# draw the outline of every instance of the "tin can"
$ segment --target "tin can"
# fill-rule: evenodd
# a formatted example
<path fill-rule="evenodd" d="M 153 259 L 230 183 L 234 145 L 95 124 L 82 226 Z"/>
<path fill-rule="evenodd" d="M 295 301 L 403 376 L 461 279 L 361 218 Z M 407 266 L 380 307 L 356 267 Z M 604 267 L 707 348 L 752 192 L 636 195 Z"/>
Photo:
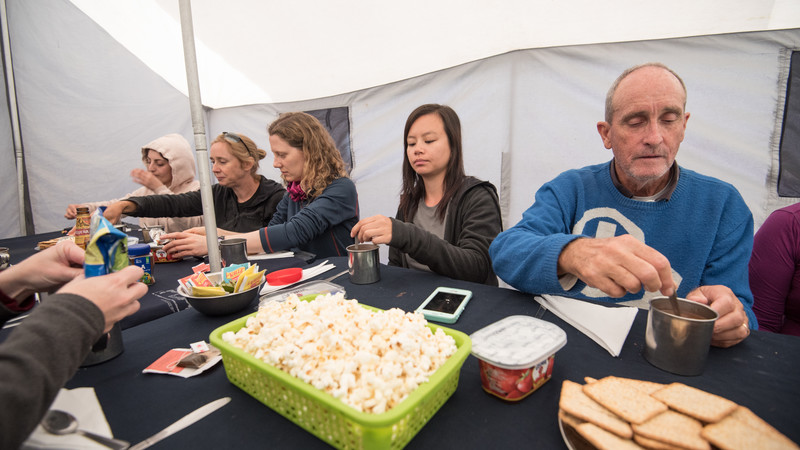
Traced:
<path fill-rule="evenodd" d="M 90 228 L 91 218 L 88 207 L 78 207 L 77 210 L 76 223 L 74 237 L 74 242 L 80 247 L 85 250 L 90 238 Z"/>
<path fill-rule="evenodd" d="M 129 263 L 132 265 L 136 265 L 140 267 L 145 271 L 140 281 L 148 285 L 154 284 L 155 280 L 153 274 L 153 263 L 150 246 L 147 244 L 136 244 L 128 247 L 128 251 Z"/>

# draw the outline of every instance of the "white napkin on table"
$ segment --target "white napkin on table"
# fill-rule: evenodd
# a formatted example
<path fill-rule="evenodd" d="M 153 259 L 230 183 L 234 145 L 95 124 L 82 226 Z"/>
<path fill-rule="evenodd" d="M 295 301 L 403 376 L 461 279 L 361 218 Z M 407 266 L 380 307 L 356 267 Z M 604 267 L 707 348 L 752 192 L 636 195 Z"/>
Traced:
<path fill-rule="evenodd" d="M 77 418 L 80 429 L 93 432 L 97 434 L 113 438 L 110 427 L 107 422 L 93 388 L 89 387 L 71 389 L 61 389 L 50 408 L 69 412 Z M 105 446 L 79 434 L 55 435 L 48 433 L 40 424 L 23 444 L 21 449 L 108 449 Z"/>
<path fill-rule="evenodd" d="M 637 307 L 608 307 L 583 301 L 576 299 L 550 295 L 535 296 L 536 301 L 548 310 L 586 335 L 603 347 L 614 357 L 618 357 L 638 311 Z"/>
<path fill-rule="evenodd" d="M 317 276 L 336 267 L 334 264 L 329 264 L 327 259 L 316 266 L 303 270 L 302 278 L 296 282 L 284 285 L 273 286 L 266 283 L 261 287 L 260 295 L 262 295 L 277 291 Z"/>
<path fill-rule="evenodd" d="M 295 252 L 289 251 L 279 251 L 272 253 L 263 253 L 251 255 L 247 255 L 247 260 L 263 260 L 283 258 L 293 257 Z"/>

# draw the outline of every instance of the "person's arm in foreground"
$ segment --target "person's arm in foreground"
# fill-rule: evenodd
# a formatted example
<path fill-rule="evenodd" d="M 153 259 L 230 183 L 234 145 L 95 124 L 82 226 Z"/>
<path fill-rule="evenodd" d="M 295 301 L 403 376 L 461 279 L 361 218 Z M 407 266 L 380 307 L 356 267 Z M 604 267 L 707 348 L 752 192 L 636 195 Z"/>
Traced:
<path fill-rule="evenodd" d="M 63 286 L 56 294 L 49 296 L 18 326 L 13 329 L 7 339 L 0 344 L 0 407 L 0 448 L 17 448 L 33 430 L 63 385 L 71 377 L 88 354 L 93 343 L 117 321 L 139 309 L 138 299 L 146 293 L 147 287 L 138 281 L 142 275 L 142 270 L 135 266 L 128 267 L 117 273 L 88 279 L 83 277 L 81 268 L 71 266 L 83 261 L 83 251 L 70 242 L 64 242 L 31 257 L 0 274 L 0 287 L 7 296 L 21 300 L 30 293 L 57 287 L 71 278 L 76 278 Z"/>

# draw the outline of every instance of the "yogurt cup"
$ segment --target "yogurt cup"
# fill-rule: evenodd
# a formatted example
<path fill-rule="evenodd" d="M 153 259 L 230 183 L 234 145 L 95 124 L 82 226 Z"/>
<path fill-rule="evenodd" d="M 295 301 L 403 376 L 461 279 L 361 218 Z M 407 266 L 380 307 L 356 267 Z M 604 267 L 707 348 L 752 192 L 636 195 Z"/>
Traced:
<path fill-rule="evenodd" d="M 559 327 L 551 323 L 530 316 L 516 315 L 507 317 L 481 329 L 470 335 L 472 342 L 472 354 L 478 358 L 482 387 L 488 393 L 508 401 L 518 401 L 528 396 L 550 379 L 552 373 L 555 353 L 566 344 L 566 333 Z"/>

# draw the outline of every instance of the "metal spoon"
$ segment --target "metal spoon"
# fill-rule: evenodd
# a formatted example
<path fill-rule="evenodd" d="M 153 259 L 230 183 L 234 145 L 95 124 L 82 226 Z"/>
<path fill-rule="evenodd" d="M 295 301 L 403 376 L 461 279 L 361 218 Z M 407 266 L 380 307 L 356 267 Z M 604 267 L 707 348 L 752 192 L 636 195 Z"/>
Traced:
<path fill-rule="evenodd" d="M 44 429 L 51 434 L 60 435 L 64 435 L 74 433 L 80 434 L 110 448 L 123 450 L 129 448 L 129 442 L 101 436 L 78 428 L 78 421 L 73 415 L 67 412 L 59 410 L 49 410 L 45 415 L 41 423 Z"/>
<path fill-rule="evenodd" d="M 672 295 L 669 296 L 669 299 L 674 312 L 676 316 L 681 316 L 679 304 L 679 302 L 676 295 L 676 291 L 673 291 Z"/>

